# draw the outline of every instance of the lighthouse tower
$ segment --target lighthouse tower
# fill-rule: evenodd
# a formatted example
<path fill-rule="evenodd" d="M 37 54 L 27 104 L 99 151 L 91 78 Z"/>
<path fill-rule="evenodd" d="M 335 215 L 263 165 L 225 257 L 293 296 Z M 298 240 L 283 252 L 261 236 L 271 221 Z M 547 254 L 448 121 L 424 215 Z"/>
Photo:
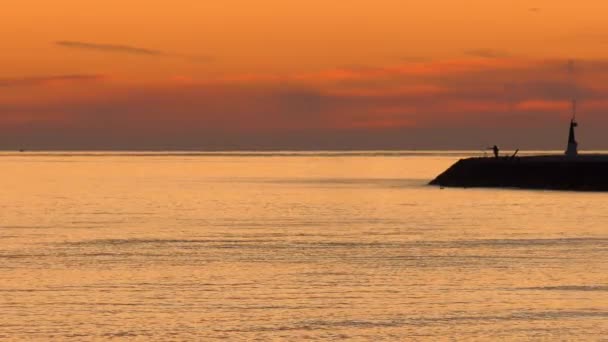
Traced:
<path fill-rule="evenodd" d="M 570 157 L 574 157 L 578 155 L 578 143 L 575 138 L 575 128 L 579 125 L 576 121 L 576 100 L 572 100 L 572 105 L 573 115 L 570 123 L 569 136 L 568 141 L 567 148 L 565 152 L 566 156 Z"/>

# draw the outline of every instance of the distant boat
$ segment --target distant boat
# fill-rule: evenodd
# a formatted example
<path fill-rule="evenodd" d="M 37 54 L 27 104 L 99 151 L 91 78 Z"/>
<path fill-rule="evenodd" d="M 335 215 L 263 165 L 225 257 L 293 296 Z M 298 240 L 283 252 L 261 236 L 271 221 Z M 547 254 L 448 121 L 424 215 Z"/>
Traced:
<path fill-rule="evenodd" d="M 510 156 L 499 156 L 495 145 L 495 157 L 469 158 L 460 160 L 429 183 L 433 185 L 438 185 L 442 187 L 488 187 L 511 188 L 568 190 L 585 191 L 608 191 L 608 155 L 602 154 L 592 154 L 582 155 L 578 153 L 578 145 L 575 134 L 575 129 L 578 125 L 576 118 L 576 102 L 573 100 L 573 115 L 570 121 L 569 134 L 566 149 L 564 155 L 548 155 L 517 157 L 515 154 Z"/>

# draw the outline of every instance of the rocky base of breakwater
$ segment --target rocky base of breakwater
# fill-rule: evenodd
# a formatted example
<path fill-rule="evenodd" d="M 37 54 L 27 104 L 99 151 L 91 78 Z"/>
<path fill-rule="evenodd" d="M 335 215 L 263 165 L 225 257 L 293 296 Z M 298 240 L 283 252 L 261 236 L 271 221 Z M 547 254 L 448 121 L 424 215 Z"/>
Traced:
<path fill-rule="evenodd" d="M 581 191 L 608 191 L 608 155 L 580 155 L 575 157 L 555 156 L 504 157 L 496 158 L 475 158 L 461 159 L 429 183 L 444 187 L 457 187 L 466 188 L 481 187 L 504 188 L 541 189 Z"/>

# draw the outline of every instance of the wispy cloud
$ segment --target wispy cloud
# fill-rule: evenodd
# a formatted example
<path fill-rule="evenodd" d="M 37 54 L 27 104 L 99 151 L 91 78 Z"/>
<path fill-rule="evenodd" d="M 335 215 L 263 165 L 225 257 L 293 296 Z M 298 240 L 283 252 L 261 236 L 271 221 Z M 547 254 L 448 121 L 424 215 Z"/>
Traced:
<path fill-rule="evenodd" d="M 430 60 L 431 59 L 427 57 L 415 56 L 404 56 L 400 58 L 401 63 L 402 62 L 412 63 L 429 62 Z"/>
<path fill-rule="evenodd" d="M 477 49 L 473 49 L 465 51 L 465 54 L 471 56 L 475 57 L 488 58 L 507 58 L 512 56 L 508 53 L 508 52 L 500 50 L 490 49 L 484 48 L 481 48 Z"/>
<path fill-rule="evenodd" d="M 196 62 L 210 61 L 209 56 L 203 56 L 180 54 L 167 52 L 160 50 L 121 44 L 111 44 L 64 40 L 54 42 L 56 46 L 64 48 L 85 50 L 101 52 L 126 54 L 144 56 L 169 57 L 178 58 Z"/>
<path fill-rule="evenodd" d="M 69 81 L 70 82 L 91 81 L 99 79 L 103 77 L 101 75 L 83 74 L 73 74 L 69 75 L 40 76 L 29 77 L 15 78 L 0 78 L 0 87 L 32 86 L 41 85 L 53 82 Z"/>
<path fill-rule="evenodd" d="M 132 54 L 139 55 L 162 56 L 167 55 L 162 51 L 126 45 L 114 44 L 103 44 L 86 42 L 74 41 L 56 41 L 55 44 L 62 47 L 76 49 L 93 50 L 109 52 Z"/>

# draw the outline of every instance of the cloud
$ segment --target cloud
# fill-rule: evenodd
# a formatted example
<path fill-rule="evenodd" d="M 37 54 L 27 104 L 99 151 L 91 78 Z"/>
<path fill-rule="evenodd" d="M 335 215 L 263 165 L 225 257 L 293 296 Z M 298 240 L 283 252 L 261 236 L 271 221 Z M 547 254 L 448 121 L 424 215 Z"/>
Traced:
<path fill-rule="evenodd" d="M 474 49 L 465 51 L 465 54 L 469 56 L 485 58 L 507 58 L 512 56 L 507 52 L 499 50 L 480 48 L 482 49 Z"/>
<path fill-rule="evenodd" d="M 581 101 L 581 132 L 608 125 L 608 119 L 604 114 L 608 109 L 607 93 L 608 63 L 603 60 L 577 60 L 577 66 L 584 70 L 574 84 L 567 70 L 566 59 L 544 60 L 517 58 L 469 58 L 369 67 L 340 68 L 318 72 L 297 74 L 217 75 L 202 81 L 177 79 L 135 84 L 131 81 L 122 83 L 118 77 L 85 87 L 69 83 L 64 87 L 43 87 L 30 91 L 14 90 L 18 97 L 0 93 L 0 135 L 9 146 L 32 148 L 74 148 L 193 149 L 304 149 L 473 148 L 494 143 L 519 147 L 561 147 L 569 115 L 569 100 L 575 94 Z M 596 141 L 600 148 L 604 132 L 586 133 L 585 141 Z M 55 77 L 22 78 L 24 83 L 42 83 Z"/>
<path fill-rule="evenodd" d="M 75 49 L 94 50 L 100 51 L 122 53 L 139 55 L 160 56 L 166 55 L 165 53 L 159 50 L 156 50 L 126 45 L 110 44 L 102 44 L 85 42 L 73 41 L 56 41 L 55 44 L 62 47 Z"/>
<path fill-rule="evenodd" d="M 403 62 L 412 63 L 428 62 L 432 60 L 431 59 L 427 57 L 415 56 L 404 56 L 399 59 Z"/>
<path fill-rule="evenodd" d="M 103 77 L 100 75 L 86 74 L 73 74 L 69 75 L 41 76 L 17 78 L 0 78 L 0 87 L 34 86 L 42 85 L 53 82 L 75 82 L 92 81 L 101 79 Z"/>
<path fill-rule="evenodd" d="M 109 44 L 74 41 L 63 40 L 61 41 L 56 41 L 55 45 L 65 48 L 95 51 L 99 52 L 116 53 L 144 56 L 171 57 L 178 58 L 195 62 L 205 62 L 211 59 L 207 56 L 190 55 L 170 53 L 159 50 L 133 46 L 118 44 Z"/>

